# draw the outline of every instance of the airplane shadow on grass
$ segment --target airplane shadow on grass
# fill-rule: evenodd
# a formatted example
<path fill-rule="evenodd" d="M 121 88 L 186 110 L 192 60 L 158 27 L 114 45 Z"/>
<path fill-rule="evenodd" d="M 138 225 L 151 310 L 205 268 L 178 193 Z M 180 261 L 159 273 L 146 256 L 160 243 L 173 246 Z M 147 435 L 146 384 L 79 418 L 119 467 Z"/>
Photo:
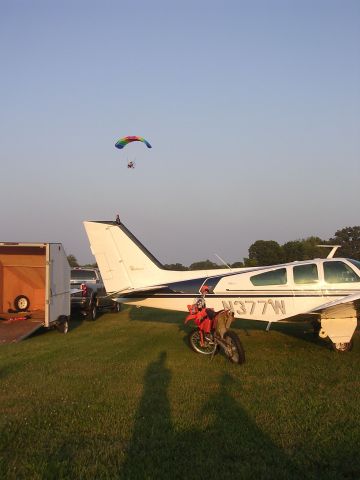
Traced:
<path fill-rule="evenodd" d="M 137 321 L 150 322 L 172 324 L 178 324 L 183 323 L 187 312 L 181 312 L 170 310 L 163 310 L 145 307 L 139 307 L 141 308 L 133 307 L 129 307 L 129 316 L 130 320 Z"/>
<path fill-rule="evenodd" d="M 241 340 L 243 336 L 251 336 L 252 332 L 262 332 L 266 335 L 271 335 L 272 331 L 280 333 L 315 345 L 320 348 L 331 349 L 331 342 L 318 338 L 318 335 L 314 335 L 313 328 L 309 322 L 276 322 L 272 323 L 270 331 L 266 333 L 267 322 L 252 320 L 246 320 L 236 319 L 231 327 L 238 331 Z M 153 322 L 158 323 L 176 324 L 181 332 L 188 333 L 195 325 L 190 321 L 189 324 L 185 325 L 186 312 L 169 311 L 143 307 L 139 308 L 134 307 L 130 307 L 129 318 L 133 321 Z M 187 337 L 184 337 L 184 342 L 187 342 Z"/>
<path fill-rule="evenodd" d="M 130 307 L 129 318 L 133 321 L 138 321 L 155 323 L 172 324 L 177 325 L 179 330 L 183 332 L 188 332 L 189 330 L 188 326 L 185 325 L 186 312 L 181 312 L 170 310 L 161 310 L 152 308 L 140 307 L 142 308 Z"/>
<path fill-rule="evenodd" d="M 259 429 L 230 394 L 233 379 L 229 374 L 223 374 L 217 391 L 208 400 L 199 415 L 210 417 L 212 420 L 204 430 L 192 429 L 181 432 L 175 430 L 172 421 L 168 390 L 172 375 L 166 364 L 167 352 L 162 352 L 157 360 L 149 364 L 144 377 L 144 391 L 135 418 L 133 434 L 127 451 L 125 460 L 119 472 L 119 478 L 130 479 L 174 479 L 249 478 L 306 479 L 306 475 L 270 438 Z"/>

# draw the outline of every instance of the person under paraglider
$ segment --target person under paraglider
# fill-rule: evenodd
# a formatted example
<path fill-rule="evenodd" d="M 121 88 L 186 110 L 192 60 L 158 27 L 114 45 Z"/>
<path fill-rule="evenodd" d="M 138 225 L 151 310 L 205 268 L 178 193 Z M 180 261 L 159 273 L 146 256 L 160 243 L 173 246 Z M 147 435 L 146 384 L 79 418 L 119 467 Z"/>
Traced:
<path fill-rule="evenodd" d="M 115 147 L 119 149 L 122 149 L 130 143 L 135 142 L 140 142 L 144 143 L 147 146 L 148 150 L 152 148 L 151 144 L 145 139 L 143 137 L 137 136 L 127 136 L 122 138 L 121 138 L 115 143 Z M 134 169 L 135 167 L 135 161 L 128 161 L 127 166 L 128 169 Z"/>

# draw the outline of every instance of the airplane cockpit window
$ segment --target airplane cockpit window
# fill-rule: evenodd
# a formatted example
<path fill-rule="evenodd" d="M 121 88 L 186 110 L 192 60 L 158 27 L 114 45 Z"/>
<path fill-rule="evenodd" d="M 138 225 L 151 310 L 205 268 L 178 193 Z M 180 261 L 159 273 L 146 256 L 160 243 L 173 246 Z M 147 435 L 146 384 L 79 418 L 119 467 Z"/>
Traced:
<path fill-rule="evenodd" d="M 345 283 L 360 282 L 360 278 L 348 265 L 343 262 L 339 261 L 332 262 L 324 262 L 324 278 L 327 283 Z"/>
<path fill-rule="evenodd" d="M 317 283 L 319 279 L 317 265 L 315 264 L 307 264 L 303 265 L 294 266 L 293 269 L 294 282 L 297 284 L 302 284 Z"/>
<path fill-rule="evenodd" d="M 360 270 L 360 261 L 351 259 L 346 259 L 354 265 Z"/>
<path fill-rule="evenodd" d="M 286 268 L 282 268 L 270 271 L 250 277 L 251 283 L 255 286 L 278 285 L 283 285 L 287 283 L 287 275 Z"/>

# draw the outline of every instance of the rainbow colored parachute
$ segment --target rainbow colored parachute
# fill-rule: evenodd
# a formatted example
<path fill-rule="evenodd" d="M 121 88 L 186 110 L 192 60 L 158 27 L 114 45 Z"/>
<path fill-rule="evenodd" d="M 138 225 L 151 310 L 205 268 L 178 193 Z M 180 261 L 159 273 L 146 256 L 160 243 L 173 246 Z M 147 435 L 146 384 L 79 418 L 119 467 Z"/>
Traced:
<path fill-rule="evenodd" d="M 128 136 L 121 138 L 116 142 L 115 147 L 119 149 L 120 149 L 124 148 L 127 144 L 135 141 L 139 141 L 145 143 L 145 144 L 148 148 L 152 148 L 152 147 L 149 142 L 142 137 L 138 136 Z"/>

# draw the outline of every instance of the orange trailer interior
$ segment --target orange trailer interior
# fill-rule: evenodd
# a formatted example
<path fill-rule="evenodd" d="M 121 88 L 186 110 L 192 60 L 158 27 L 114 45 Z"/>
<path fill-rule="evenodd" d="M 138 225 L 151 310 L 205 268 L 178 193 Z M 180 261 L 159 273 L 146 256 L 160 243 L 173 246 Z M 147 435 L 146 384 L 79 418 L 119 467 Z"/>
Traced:
<path fill-rule="evenodd" d="M 46 255 L 46 246 L 9 246 L 0 245 L 0 313 L 8 313 L 9 309 L 14 309 L 14 301 L 17 296 L 24 295 L 30 300 L 30 304 L 29 311 L 36 313 L 36 317 L 45 315 Z"/>

